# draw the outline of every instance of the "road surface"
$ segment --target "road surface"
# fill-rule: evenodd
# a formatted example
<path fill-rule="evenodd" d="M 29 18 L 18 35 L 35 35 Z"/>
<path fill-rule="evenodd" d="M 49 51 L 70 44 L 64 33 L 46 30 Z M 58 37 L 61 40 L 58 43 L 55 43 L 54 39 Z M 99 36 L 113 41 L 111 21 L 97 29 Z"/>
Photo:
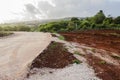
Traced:
<path fill-rule="evenodd" d="M 32 32 L 15 32 L 14 36 L 13 36 L 6 38 L 0 38 L 0 79 L 5 80 L 7 80 L 7 78 L 10 80 L 19 80 L 14 78 L 17 78 L 25 74 L 27 70 L 28 67 L 35 58 L 48 46 L 51 41 L 51 37 L 52 38 L 50 34 L 48 33 Z"/>

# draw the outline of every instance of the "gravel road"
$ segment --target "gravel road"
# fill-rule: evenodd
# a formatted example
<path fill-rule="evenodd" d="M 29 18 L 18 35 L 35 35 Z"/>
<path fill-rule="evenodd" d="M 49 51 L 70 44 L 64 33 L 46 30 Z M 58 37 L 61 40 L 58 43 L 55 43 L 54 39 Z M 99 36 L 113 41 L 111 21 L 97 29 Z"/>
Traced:
<path fill-rule="evenodd" d="M 17 80 L 14 78 L 18 78 L 26 73 L 28 65 L 32 64 L 31 63 L 35 58 L 36 57 L 48 46 L 51 41 L 51 37 L 52 38 L 50 34 L 48 33 L 32 32 L 15 32 L 15 34 L 13 36 L 5 38 L 0 38 L 0 79 L 5 80 L 9 79 L 10 80 L 15 80 L 13 79 Z"/>

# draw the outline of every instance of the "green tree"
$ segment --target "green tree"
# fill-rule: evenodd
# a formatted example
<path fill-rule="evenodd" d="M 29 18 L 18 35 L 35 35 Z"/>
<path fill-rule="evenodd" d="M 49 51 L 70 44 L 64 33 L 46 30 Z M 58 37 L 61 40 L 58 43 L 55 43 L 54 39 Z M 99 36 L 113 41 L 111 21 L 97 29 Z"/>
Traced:
<path fill-rule="evenodd" d="M 75 29 L 75 23 L 71 21 L 68 23 L 68 30 L 70 30 L 70 31 Z"/>
<path fill-rule="evenodd" d="M 72 24 L 74 28 L 75 27 L 76 30 L 78 29 L 78 25 L 79 25 L 79 19 L 75 17 L 71 18 L 71 23 L 74 23 Z M 74 25 L 73 24 L 74 24 Z"/>
<path fill-rule="evenodd" d="M 118 17 L 114 19 L 114 23 L 116 24 L 120 24 L 120 16 L 118 16 Z"/>
<path fill-rule="evenodd" d="M 106 18 L 102 10 L 100 10 L 93 18 L 94 23 L 98 24 L 102 24 L 105 18 Z"/>

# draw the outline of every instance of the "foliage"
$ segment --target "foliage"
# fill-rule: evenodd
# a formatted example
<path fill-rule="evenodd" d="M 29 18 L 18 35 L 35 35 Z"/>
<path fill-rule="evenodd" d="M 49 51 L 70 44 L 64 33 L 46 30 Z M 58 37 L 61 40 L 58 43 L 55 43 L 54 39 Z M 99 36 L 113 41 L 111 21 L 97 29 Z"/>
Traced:
<path fill-rule="evenodd" d="M 82 62 L 76 59 L 72 61 L 74 62 L 73 63 L 79 64 L 82 63 Z"/>
<path fill-rule="evenodd" d="M 14 33 L 10 32 L 0 31 L 0 37 L 7 36 L 12 34 Z"/>
<path fill-rule="evenodd" d="M 118 16 L 118 17 L 114 19 L 114 23 L 116 24 L 120 24 L 120 16 Z"/>
<path fill-rule="evenodd" d="M 31 28 L 27 26 L 17 26 L 9 27 L 11 26 L 6 26 L 4 27 L 0 27 L 0 31 L 31 31 Z"/>
<path fill-rule="evenodd" d="M 85 55 L 80 53 L 81 52 L 75 51 L 74 54 L 82 56 L 86 56 Z"/>
<path fill-rule="evenodd" d="M 64 40 L 66 39 L 62 36 L 58 36 L 58 37 L 60 40 Z"/>
<path fill-rule="evenodd" d="M 106 18 L 102 10 L 101 10 L 93 17 L 93 21 L 97 24 L 102 24 L 105 18 Z"/>
<path fill-rule="evenodd" d="M 113 18 L 109 15 L 108 17 L 105 16 L 103 11 L 101 9 L 95 16 L 84 18 L 80 18 L 82 19 L 75 17 L 74 17 L 69 20 L 64 20 L 55 22 L 51 22 L 44 24 L 39 25 L 38 27 L 34 27 L 22 26 L 21 25 L 17 26 L 11 26 L 13 27 L 8 26 L 4 27 L 0 27 L 0 31 L 35 31 L 50 32 L 54 33 L 59 32 L 64 32 L 75 31 L 84 30 L 99 29 L 97 30 L 102 29 L 119 29 L 120 31 L 120 16 L 116 17 L 117 18 Z"/>

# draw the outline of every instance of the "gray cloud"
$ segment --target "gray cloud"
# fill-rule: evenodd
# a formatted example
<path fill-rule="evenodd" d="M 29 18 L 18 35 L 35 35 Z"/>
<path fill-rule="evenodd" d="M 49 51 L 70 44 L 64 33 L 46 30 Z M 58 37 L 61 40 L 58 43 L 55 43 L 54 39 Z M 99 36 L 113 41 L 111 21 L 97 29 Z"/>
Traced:
<path fill-rule="evenodd" d="M 66 17 L 77 16 L 81 17 L 92 16 L 97 12 L 100 10 L 104 10 L 108 16 L 108 14 L 110 14 L 114 16 L 119 15 L 120 13 L 119 11 L 118 13 L 118 7 L 120 7 L 119 2 L 114 2 L 114 3 L 110 1 L 106 0 L 58 0 L 60 1 L 56 0 L 51 0 L 52 2 L 53 3 L 51 4 L 49 1 L 45 0 L 47 1 L 38 1 L 37 6 L 36 6 L 32 4 L 26 4 L 25 7 L 26 8 L 25 11 L 28 18 L 29 16 L 32 20 L 33 17 L 35 19 L 44 18 L 42 19 L 47 18 L 57 18 Z M 54 4 L 54 5 L 55 6 L 51 5 Z"/>
<path fill-rule="evenodd" d="M 39 10 L 40 9 L 37 9 L 34 5 L 30 4 L 26 4 L 25 7 L 26 7 L 26 11 L 29 13 L 34 14 L 39 14 L 37 13 L 41 14 Z"/>

